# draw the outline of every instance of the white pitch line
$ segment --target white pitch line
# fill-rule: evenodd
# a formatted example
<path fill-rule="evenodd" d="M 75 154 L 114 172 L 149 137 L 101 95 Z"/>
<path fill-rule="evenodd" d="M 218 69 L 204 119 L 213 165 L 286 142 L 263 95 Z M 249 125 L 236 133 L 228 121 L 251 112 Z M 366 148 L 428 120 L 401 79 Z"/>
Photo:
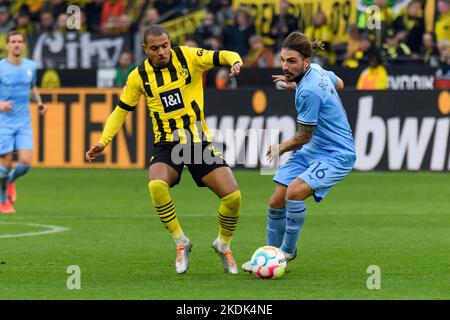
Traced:
<path fill-rule="evenodd" d="M 66 216 L 38 216 L 35 218 L 42 219 L 53 219 L 57 220 L 76 219 L 83 219 L 87 220 L 92 219 L 133 219 L 131 218 L 138 219 L 146 219 L 151 217 L 157 213 L 150 213 L 147 215 L 114 215 L 92 216 L 72 216 L 74 215 Z M 200 214 L 185 214 L 181 213 L 177 216 L 183 217 L 196 218 L 203 218 L 208 217 L 217 218 L 217 214 L 210 213 Z M 241 218 L 243 215 L 248 216 L 263 216 L 267 213 L 241 213 Z M 26 219 L 30 218 L 26 216 L 21 217 L 16 215 L 14 218 L 15 220 Z"/>
<path fill-rule="evenodd" d="M 49 229 L 42 231 L 38 232 L 34 232 L 24 233 L 14 234 L 0 235 L 0 238 L 9 238 L 20 237 L 35 236 L 49 234 L 65 232 L 71 229 L 59 226 L 48 225 L 29 223 L 24 223 L 4 222 L 0 221 L 0 224 L 4 224 L 4 225 L 8 224 L 17 225 L 22 225 Z"/>

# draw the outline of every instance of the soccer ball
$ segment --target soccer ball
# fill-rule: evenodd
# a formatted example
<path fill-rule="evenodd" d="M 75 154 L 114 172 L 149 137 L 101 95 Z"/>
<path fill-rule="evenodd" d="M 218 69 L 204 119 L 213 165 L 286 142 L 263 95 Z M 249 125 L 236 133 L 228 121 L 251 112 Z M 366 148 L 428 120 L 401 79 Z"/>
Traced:
<path fill-rule="evenodd" d="M 262 279 L 274 279 L 279 278 L 284 275 L 286 266 L 286 259 L 282 251 L 276 247 L 270 246 L 264 246 L 257 249 L 253 254 L 251 260 L 252 271 L 255 276 Z"/>

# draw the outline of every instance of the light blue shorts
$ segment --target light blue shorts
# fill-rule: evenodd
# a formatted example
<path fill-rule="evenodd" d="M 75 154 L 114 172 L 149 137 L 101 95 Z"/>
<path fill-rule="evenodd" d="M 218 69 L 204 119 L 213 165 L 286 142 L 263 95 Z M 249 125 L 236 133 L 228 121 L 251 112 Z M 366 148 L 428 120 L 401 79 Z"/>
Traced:
<path fill-rule="evenodd" d="M 336 184 L 345 178 L 352 171 L 353 163 L 340 167 L 338 167 L 325 158 L 318 159 L 316 158 L 312 158 L 300 152 L 295 152 L 284 165 L 279 168 L 273 179 L 274 182 L 281 184 L 287 187 L 294 179 L 299 178 L 311 187 L 314 192 L 314 199 L 318 202 L 324 198 L 332 188 Z"/>
<path fill-rule="evenodd" d="M 18 128 L 10 127 L 0 127 L 0 155 L 4 155 L 18 150 L 33 150 L 33 135 L 31 126 L 16 127 Z"/>

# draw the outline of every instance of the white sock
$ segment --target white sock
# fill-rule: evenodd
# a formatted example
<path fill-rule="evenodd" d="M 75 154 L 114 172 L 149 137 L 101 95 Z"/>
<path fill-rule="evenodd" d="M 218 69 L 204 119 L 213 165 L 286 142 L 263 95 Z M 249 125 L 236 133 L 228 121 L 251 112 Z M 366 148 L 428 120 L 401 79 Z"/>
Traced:
<path fill-rule="evenodd" d="M 174 237 L 174 241 L 175 241 L 177 245 L 183 244 L 187 244 L 189 241 L 189 240 L 184 234 L 179 237 L 181 238 L 175 239 Z"/>
<path fill-rule="evenodd" d="M 224 242 L 219 238 L 217 238 L 218 243 L 218 247 L 221 252 L 223 252 L 230 247 L 230 243 L 226 243 Z"/>

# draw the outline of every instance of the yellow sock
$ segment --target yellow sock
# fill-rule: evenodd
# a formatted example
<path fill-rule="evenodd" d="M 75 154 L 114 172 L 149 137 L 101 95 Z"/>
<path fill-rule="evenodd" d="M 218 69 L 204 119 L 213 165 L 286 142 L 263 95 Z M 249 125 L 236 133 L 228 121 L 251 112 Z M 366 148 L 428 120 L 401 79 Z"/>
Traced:
<path fill-rule="evenodd" d="M 221 199 L 221 203 L 218 211 L 219 229 L 219 239 L 228 245 L 230 242 L 234 232 L 236 229 L 240 213 L 241 199 L 241 195 L 240 190 L 238 190 L 222 198 Z"/>
<path fill-rule="evenodd" d="M 153 205 L 155 209 L 158 214 L 161 221 L 165 226 L 175 240 L 179 239 L 180 237 L 184 235 L 176 215 L 174 204 L 171 198 L 168 184 L 164 181 L 159 179 L 150 181 L 148 185 Z"/>

